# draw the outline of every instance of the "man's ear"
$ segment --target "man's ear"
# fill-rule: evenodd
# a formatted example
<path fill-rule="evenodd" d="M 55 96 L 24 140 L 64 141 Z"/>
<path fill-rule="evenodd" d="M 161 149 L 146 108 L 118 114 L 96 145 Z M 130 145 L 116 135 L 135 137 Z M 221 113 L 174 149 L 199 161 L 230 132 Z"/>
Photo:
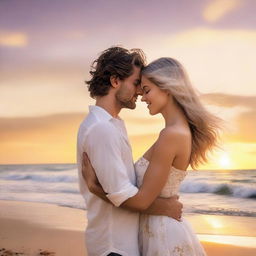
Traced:
<path fill-rule="evenodd" d="M 113 88 L 114 87 L 115 88 L 119 87 L 120 83 L 120 79 L 116 76 L 112 75 L 110 78 L 110 82 Z"/>

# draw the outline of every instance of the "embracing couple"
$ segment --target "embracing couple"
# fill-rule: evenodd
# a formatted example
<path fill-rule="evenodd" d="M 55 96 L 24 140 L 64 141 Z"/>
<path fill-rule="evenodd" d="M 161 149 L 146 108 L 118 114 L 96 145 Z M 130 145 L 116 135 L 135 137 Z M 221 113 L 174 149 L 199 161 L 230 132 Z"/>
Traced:
<path fill-rule="evenodd" d="M 196 236 L 188 223 L 182 216 L 182 205 L 178 199 L 179 185 L 186 175 L 188 166 L 194 167 L 207 160 L 206 155 L 217 143 L 218 119 L 204 108 L 192 87 L 183 67 L 178 61 L 172 58 L 159 58 L 146 66 L 143 52 L 138 49 L 128 50 L 121 47 L 111 47 L 103 52 L 93 64 L 91 72 L 91 80 L 87 82 L 90 96 L 96 99 L 96 105 L 89 108 L 89 113 L 80 126 L 78 134 L 77 153 L 80 190 L 86 202 L 88 223 L 86 231 L 86 245 L 89 256 L 121 255 L 126 256 L 174 256 L 178 255 L 187 256 L 201 256 L 206 255 Z M 166 122 L 156 141 L 134 165 L 132 151 L 128 138 L 124 122 L 118 116 L 122 108 L 135 109 L 138 95 L 146 103 L 150 115 L 161 114 Z"/>

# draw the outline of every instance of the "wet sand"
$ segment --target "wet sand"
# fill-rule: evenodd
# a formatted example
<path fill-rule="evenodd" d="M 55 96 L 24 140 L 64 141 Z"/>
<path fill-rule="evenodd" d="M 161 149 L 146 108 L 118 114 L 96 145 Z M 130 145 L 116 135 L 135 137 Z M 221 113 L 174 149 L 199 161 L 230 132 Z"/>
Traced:
<path fill-rule="evenodd" d="M 84 232 L 86 225 L 86 211 L 71 208 L 48 204 L 0 200 L 0 256 L 37 256 L 41 255 L 58 256 L 87 256 L 85 245 Z M 256 255 L 255 222 L 255 218 L 219 216 L 195 215 L 185 217 L 189 220 L 196 231 L 207 252 L 208 256 L 220 256 L 224 255 L 241 256 L 252 256 Z M 238 236 L 242 232 L 243 236 Z M 225 235 L 226 231 L 230 235 Z"/>

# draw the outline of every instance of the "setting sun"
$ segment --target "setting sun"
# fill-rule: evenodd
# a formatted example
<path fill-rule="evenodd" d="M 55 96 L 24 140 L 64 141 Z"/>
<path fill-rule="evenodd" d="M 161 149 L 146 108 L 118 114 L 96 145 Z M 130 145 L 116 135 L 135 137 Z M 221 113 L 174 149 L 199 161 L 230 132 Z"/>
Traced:
<path fill-rule="evenodd" d="M 219 163 L 220 167 L 225 168 L 230 168 L 231 166 L 231 161 L 229 156 L 228 153 L 224 153 L 223 156 L 222 154 L 219 160 Z"/>

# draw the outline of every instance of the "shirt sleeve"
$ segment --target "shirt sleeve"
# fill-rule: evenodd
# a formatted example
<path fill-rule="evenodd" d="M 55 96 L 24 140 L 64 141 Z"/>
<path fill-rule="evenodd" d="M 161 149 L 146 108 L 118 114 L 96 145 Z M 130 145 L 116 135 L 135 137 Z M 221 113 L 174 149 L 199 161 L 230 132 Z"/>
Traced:
<path fill-rule="evenodd" d="M 121 137 L 119 133 L 113 126 L 111 123 L 103 123 L 103 122 L 95 125 L 91 128 L 86 137 L 85 149 L 94 168 L 98 179 L 101 185 L 106 193 L 108 198 L 114 205 L 118 207 L 125 201 L 129 198 L 133 196 L 138 192 L 138 188 L 132 184 L 127 174 L 127 170 L 125 165 L 122 159 L 121 142 Z"/>

